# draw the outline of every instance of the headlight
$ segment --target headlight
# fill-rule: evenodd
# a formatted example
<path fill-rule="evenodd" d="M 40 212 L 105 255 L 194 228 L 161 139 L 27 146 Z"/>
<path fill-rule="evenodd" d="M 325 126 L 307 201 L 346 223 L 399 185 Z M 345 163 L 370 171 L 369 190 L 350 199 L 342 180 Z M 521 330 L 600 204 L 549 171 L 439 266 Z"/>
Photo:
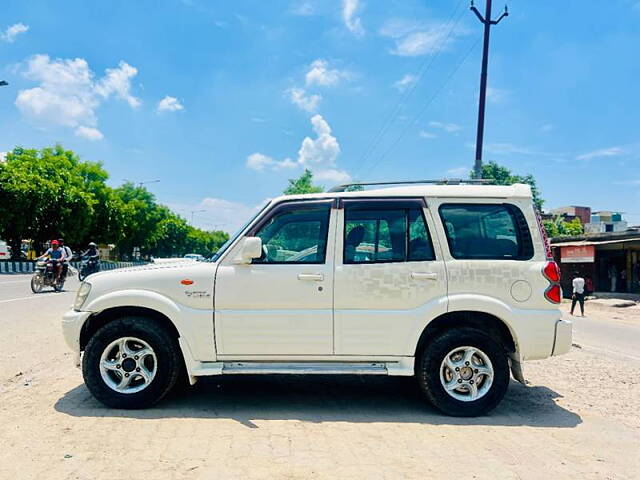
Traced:
<path fill-rule="evenodd" d="M 79 310 L 81 309 L 85 301 L 91 290 L 91 284 L 87 282 L 82 282 L 78 290 L 74 304 L 74 309 Z"/>

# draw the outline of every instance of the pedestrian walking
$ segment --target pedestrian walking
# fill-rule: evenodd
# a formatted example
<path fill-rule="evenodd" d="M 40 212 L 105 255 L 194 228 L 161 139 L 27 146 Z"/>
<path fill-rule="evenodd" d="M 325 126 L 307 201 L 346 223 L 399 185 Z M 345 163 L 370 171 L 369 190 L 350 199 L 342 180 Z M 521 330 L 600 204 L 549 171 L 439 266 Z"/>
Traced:
<path fill-rule="evenodd" d="M 584 317 L 584 302 L 585 292 L 584 294 L 585 280 L 576 272 L 574 272 L 574 277 L 572 281 L 573 291 L 572 296 L 571 315 L 574 315 L 574 311 L 576 303 L 579 303 L 581 312 L 581 316 Z"/>

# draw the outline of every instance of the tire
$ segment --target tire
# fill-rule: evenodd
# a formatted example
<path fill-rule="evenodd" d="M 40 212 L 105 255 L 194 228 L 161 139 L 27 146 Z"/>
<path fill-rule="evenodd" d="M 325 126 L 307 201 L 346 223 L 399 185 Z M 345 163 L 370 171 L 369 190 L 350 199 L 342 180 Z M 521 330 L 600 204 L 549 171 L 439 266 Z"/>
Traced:
<path fill-rule="evenodd" d="M 53 284 L 54 291 L 59 292 L 63 291 L 65 281 L 63 280 L 61 280 Z"/>
<path fill-rule="evenodd" d="M 429 402 L 439 410 L 450 416 L 469 417 L 486 414 L 498 405 L 506 393 L 510 378 L 507 353 L 501 344 L 492 337 L 477 329 L 464 327 L 444 331 L 425 345 L 416 363 L 416 374 L 419 386 Z M 467 354 L 471 355 L 468 367 L 464 360 Z M 453 366 L 459 370 L 455 372 Z"/>
<path fill-rule="evenodd" d="M 162 399 L 173 387 L 178 377 L 182 363 L 181 353 L 176 340 L 167 329 L 153 320 L 143 317 L 124 317 L 104 325 L 92 336 L 85 349 L 82 364 L 82 370 L 85 383 L 92 394 L 97 400 L 109 407 L 121 409 L 138 409 L 150 407 Z M 153 353 L 151 360 L 154 370 L 146 363 L 147 374 L 152 373 L 150 380 L 144 382 L 145 386 L 138 390 L 135 382 L 141 384 L 144 379 L 141 374 L 135 373 L 140 369 L 130 370 L 131 366 L 127 366 L 131 379 L 126 393 L 117 391 L 112 384 L 124 381 L 122 376 L 125 369 L 125 362 L 131 360 L 132 354 L 125 360 L 118 356 L 113 360 L 106 359 L 106 363 L 110 365 L 117 363 L 116 367 L 122 370 L 109 370 L 100 366 L 105 364 L 105 353 L 114 343 L 119 344 L 126 338 L 130 339 L 125 350 L 133 349 L 132 353 L 143 350 L 135 350 L 137 341 L 149 347 Z M 116 346 L 113 351 L 119 351 Z M 146 362 L 151 355 L 145 358 Z"/>
<path fill-rule="evenodd" d="M 41 275 L 37 274 L 32 276 L 30 284 L 32 292 L 36 294 L 41 292 L 43 288 L 44 284 L 44 279 Z"/>
<path fill-rule="evenodd" d="M 86 276 L 84 268 L 80 268 L 78 272 L 78 278 L 81 282 L 85 279 L 87 275 Z"/>

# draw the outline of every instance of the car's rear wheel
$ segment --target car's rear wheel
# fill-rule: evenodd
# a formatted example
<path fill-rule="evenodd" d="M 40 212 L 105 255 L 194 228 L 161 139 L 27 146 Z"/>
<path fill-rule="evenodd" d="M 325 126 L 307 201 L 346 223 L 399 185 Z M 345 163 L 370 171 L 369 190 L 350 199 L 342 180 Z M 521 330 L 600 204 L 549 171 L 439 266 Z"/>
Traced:
<path fill-rule="evenodd" d="M 110 407 L 132 409 L 149 407 L 161 400 L 175 384 L 181 367 L 180 351 L 176 340 L 167 329 L 155 321 L 144 317 L 126 317 L 111 322 L 99 329 L 90 340 L 85 349 L 82 366 L 85 383 L 95 398 Z"/>
<path fill-rule="evenodd" d="M 464 327 L 447 330 L 437 336 L 425 345 L 416 365 L 416 372 L 421 389 L 429 401 L 437 408 L 448 415 L 457 416 L 475 416 L 484 414 L 496 407 L 505 395 L 509 382 L 509 370 L 507 354 L 500 342 L 481 331 L 471 328 Z"/>

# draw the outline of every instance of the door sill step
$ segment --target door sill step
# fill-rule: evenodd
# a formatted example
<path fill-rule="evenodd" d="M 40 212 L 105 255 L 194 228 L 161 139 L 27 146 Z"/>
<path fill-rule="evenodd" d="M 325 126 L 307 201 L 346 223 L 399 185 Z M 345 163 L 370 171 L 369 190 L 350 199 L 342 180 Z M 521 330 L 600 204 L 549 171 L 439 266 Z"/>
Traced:
<path fill-rule="evenodd" d="M 304 362 L 289 363 L 283 362 L 224 362 L 222 368 L 222 374 L 322 374 L 330 375 L 337 374 L 370 375 L 388 375 L 386 364 L 382 363 L 348 363 L 326 362 L 322 363 Z"/>

